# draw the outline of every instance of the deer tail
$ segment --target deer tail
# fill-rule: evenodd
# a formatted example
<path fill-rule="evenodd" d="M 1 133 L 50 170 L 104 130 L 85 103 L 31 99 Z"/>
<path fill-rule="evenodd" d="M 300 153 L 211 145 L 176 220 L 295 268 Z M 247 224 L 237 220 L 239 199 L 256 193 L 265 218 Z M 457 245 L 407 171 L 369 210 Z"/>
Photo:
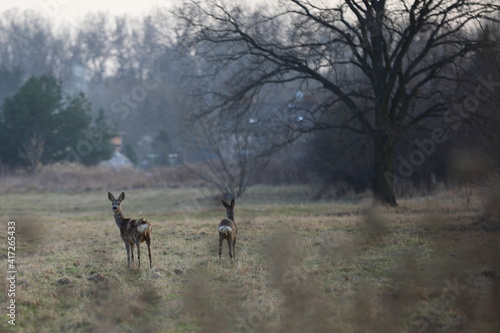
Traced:
<path fill-rule="evenodd" d="M 146 220 L 142 219 L 138 221 L 141 223 L 137 226 L 137 230 L 141 233 L 142 233 L 148 228 L 149 224 Z"/>
<path fill-rule="evenodd" d="M 220 226 L 219 228 L 219 232 L 225 234 L 229 234 L 232 230 L 232 228 L 228 226 Z"/>

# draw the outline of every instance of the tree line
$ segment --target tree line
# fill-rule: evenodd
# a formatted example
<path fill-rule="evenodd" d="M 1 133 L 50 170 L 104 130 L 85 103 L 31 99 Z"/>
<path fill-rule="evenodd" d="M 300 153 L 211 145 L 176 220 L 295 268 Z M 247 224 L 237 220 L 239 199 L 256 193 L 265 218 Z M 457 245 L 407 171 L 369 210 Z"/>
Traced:
<path fill-rule="evenodd" d="M 498 5 L 493 1 L 423 1 L 345 1 L 333 6 L 307 1 L 282 1 L 251 7 L 232 1 L 211 0 L 206 2 L 184 1 L 171 12 L 137 18 L 90 14 L 72 28 L 55 30 L 50 22 L 32 12 L 8 11 L 0 17 L 0 43 L 5 46 L 0 52 L 0 97 L 4 99 L 2 121 L 4 127 L 18 111 L 13 111 L 22 101 L 20 88 L 31 80 L 48 80 L 47 74 L 55 78 L 61 91 L 58 110 L 77 104 L 75 122 L 88 129 L 92 118 L 108 119 L 114 130 L 125 133 L 130 155 L 136 153 L 143 166 L 181 162 L 190 171 L 217 185 L 222 192 L 237 196 L 269 166 L 278 159 L 285 165 L 315 176 L 322 185 L 345 184 L 357 191 L 372 190 L 376 200 L 396 206 L 397 187 L 407 184 L 426 184 L 447 178 L 450 146 L 474 150 L 493 165 L 499 165 L 496 155 L 499 72 Z M 66 158 L 56 146 L 40 153 L 40 144 L 60 140 L 39 130 L 32 130 L 20 141 L 11 136 L 11 148 L 2 150 L 2 163 L 11 163 L 4 157 L 16 155 L 16 164 L 32 165 L 29 152 L 44 164 Z M 75 149 L 83 134 L 78 139 L 61 139 Z M 81 162 L 91 164 L 85 157 Z"/>
<path fill-rule="evenodd" d="M 175 12 L 181 23 L 177 28 L 180 45 L 206 63 L 203 71 L 205 104 L 199 117 L 213 113 L 238 114 L 243 101 L 255 98 L 270 86 L 295 84 L 300 87 L 300 94 L 290 97 L 288 113 L 295 115 L 291 120 L 283 118 L 274 131 L 286 128 L 313 136 L 325 154 L 318 157 L 325 157 L 332 163 L 346 158 L 341 149 L 348 140 L 350 147 L 370 156 L 368 162 L 363 158 L 355 158 L 352 169 L 368 164 L 367 174 L 375 199 L 388 205 L 396 205 L 395 182 L 413 175 L 413 171 L 402 173 L 398 161 L 411 169 L 420 168 L 431 159 L 436 160 L 434 151 L 448 140 L 450 101 L 469 103 L 472 98 L 464 85 L 478 85 L 470 78 L 476 66 L 485 66 L 491 88 L 498 89 L 499 78 L 489 66 L 495 66 L 498 75 L 498 59 L 494 54 L 498 49 L 499 3 L 490 0 L 474 1 L 427 1 L 423 0 L 403 1 L 380 0 L 366 1 L 347 0 L 334 5 L 311 1 L 279 1 L 275 7 L 271 4 L 255 10 L 235 2 L 212 0 L 207 2 L 187 1 Z M 494 95 L 490 91 L 488 95 L 471 107 L 480 111 L 487 107 L 484 102 Z M 317 97 L 315 101 L 307 103 L 300 100 L 304 95 Z M 486 53 L 490 56 L 487 62 L 480 56 Z M 286 143 L 290 136 L 279 137 Z M 403 156 L 406 149 L 409 160 Z M 207 80 L 218 84 L 206 84 Z"/>

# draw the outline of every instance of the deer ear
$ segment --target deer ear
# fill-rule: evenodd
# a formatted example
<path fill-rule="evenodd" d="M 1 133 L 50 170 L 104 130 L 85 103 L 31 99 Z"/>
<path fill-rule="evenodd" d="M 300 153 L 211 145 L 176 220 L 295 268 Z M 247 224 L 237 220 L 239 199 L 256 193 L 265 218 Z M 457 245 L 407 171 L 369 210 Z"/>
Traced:
<path fill-rule="evenodd" d="M 235 204 L 235 199 L 232 199 L 231 202 L 231 208 L 234 208 Z"/>
<path fill-rule="evenodd" d="M 123 201 L 125 198 L 125 194 L 126 193 L 122 192 L 119 197 L 118 200 Z"/>
<path fill-rule="evenodd" d="M 224 207 L 229 208 L 231 207 L 229 205 L 226 201 L 222 200 L 222 202 L 224 206 Z"/>
<path fill-rule="evenodd" d="M 115 199 L 113 195 L 109 192 L 108 193 L 108 197 L 110 201 L 114 201 Z"/>

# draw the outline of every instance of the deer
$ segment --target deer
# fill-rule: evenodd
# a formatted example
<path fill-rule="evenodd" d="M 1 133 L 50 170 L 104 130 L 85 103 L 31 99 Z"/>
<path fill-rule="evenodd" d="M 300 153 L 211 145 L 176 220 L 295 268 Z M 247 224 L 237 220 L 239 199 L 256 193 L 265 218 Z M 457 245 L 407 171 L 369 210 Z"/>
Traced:
<path fill-rule="evenodd" d="M 234 220 L 234 211 L 235 201 L 233 198 L 230 203 L 230 204 L 223 200 L 222 201 L 223 205 L 226 209 L 227 218 L 220 221 L 218 229 L 219 233 L 219 263 L 221 263 L 221 254 L 223 241 L 227 240 L 229 251 L 230 260 L 233 261 L 235 258 L 235 246 L 237 235 L 237 226 Z"/>
<path fill-rule="evenodd" d="M 149 258 L 150 268 L 152 268 L 151 246 L 152 227 L 151 223 L 142 218 L 138 219 L 125 218 L 122 211 L 121 204 L 125 198 L 125 192 L 122 192 L 117 200 L 109 191 L 107 196 L 112 203 L 112 210 L 114 214 L 115 221 L 120 230 L 120 234 L 123 241 L 124 241 L 127 253 L 128 269 L 130 269 L 130 256 L 133 264 L 134 260 L 134 256 L 133 252 L 134 244 L 137 248 L 137 255 L 139 267 L 140 269 L 140 243 L 145 241 L 147 245 Z"/>

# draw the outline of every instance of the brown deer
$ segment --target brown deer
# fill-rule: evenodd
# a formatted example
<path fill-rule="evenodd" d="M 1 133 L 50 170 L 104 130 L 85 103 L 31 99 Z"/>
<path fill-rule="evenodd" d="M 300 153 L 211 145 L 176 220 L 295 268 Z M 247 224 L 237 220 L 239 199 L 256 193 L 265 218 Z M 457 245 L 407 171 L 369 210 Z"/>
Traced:
<path fill-rule="evenodd" d="M 222 243 L 226 239 L 228 244 L 230 260 L 235 259 L 235 246 L 237 235 L 237 226 L 234 220 L 234 212 L 235 200 L 233 199 L 229 205 L 225 200 L 221 200 L 226 210 L 227 219 L 223 219 L 219 224 L 219 229 L 218 227 L 219 235 L 219 262 L 221 262 Z"/>
<path fill-rule="evenodd" d="M 114 215 L 115 221 L 120 230 L 120 234 L 123 241 L 124 241 L 127 253 L 128 267 L 130 269 L 130 256 L 131 254 L 133 264 L 134 258 L 133 249 L 136 244 L 139 267 L 140 269 L 140 243 L 145 241 L 147 245 L 150 265 L 152 269 L 151 244 L 152 226 L 146 219 L 135 219 L 125 218 L 122 211 L 121 204 L 125 197 L 125 192 L 121 193 L 117 200 L 109 191 L 107 196 L 112 203 L 112 208 Z"/>

